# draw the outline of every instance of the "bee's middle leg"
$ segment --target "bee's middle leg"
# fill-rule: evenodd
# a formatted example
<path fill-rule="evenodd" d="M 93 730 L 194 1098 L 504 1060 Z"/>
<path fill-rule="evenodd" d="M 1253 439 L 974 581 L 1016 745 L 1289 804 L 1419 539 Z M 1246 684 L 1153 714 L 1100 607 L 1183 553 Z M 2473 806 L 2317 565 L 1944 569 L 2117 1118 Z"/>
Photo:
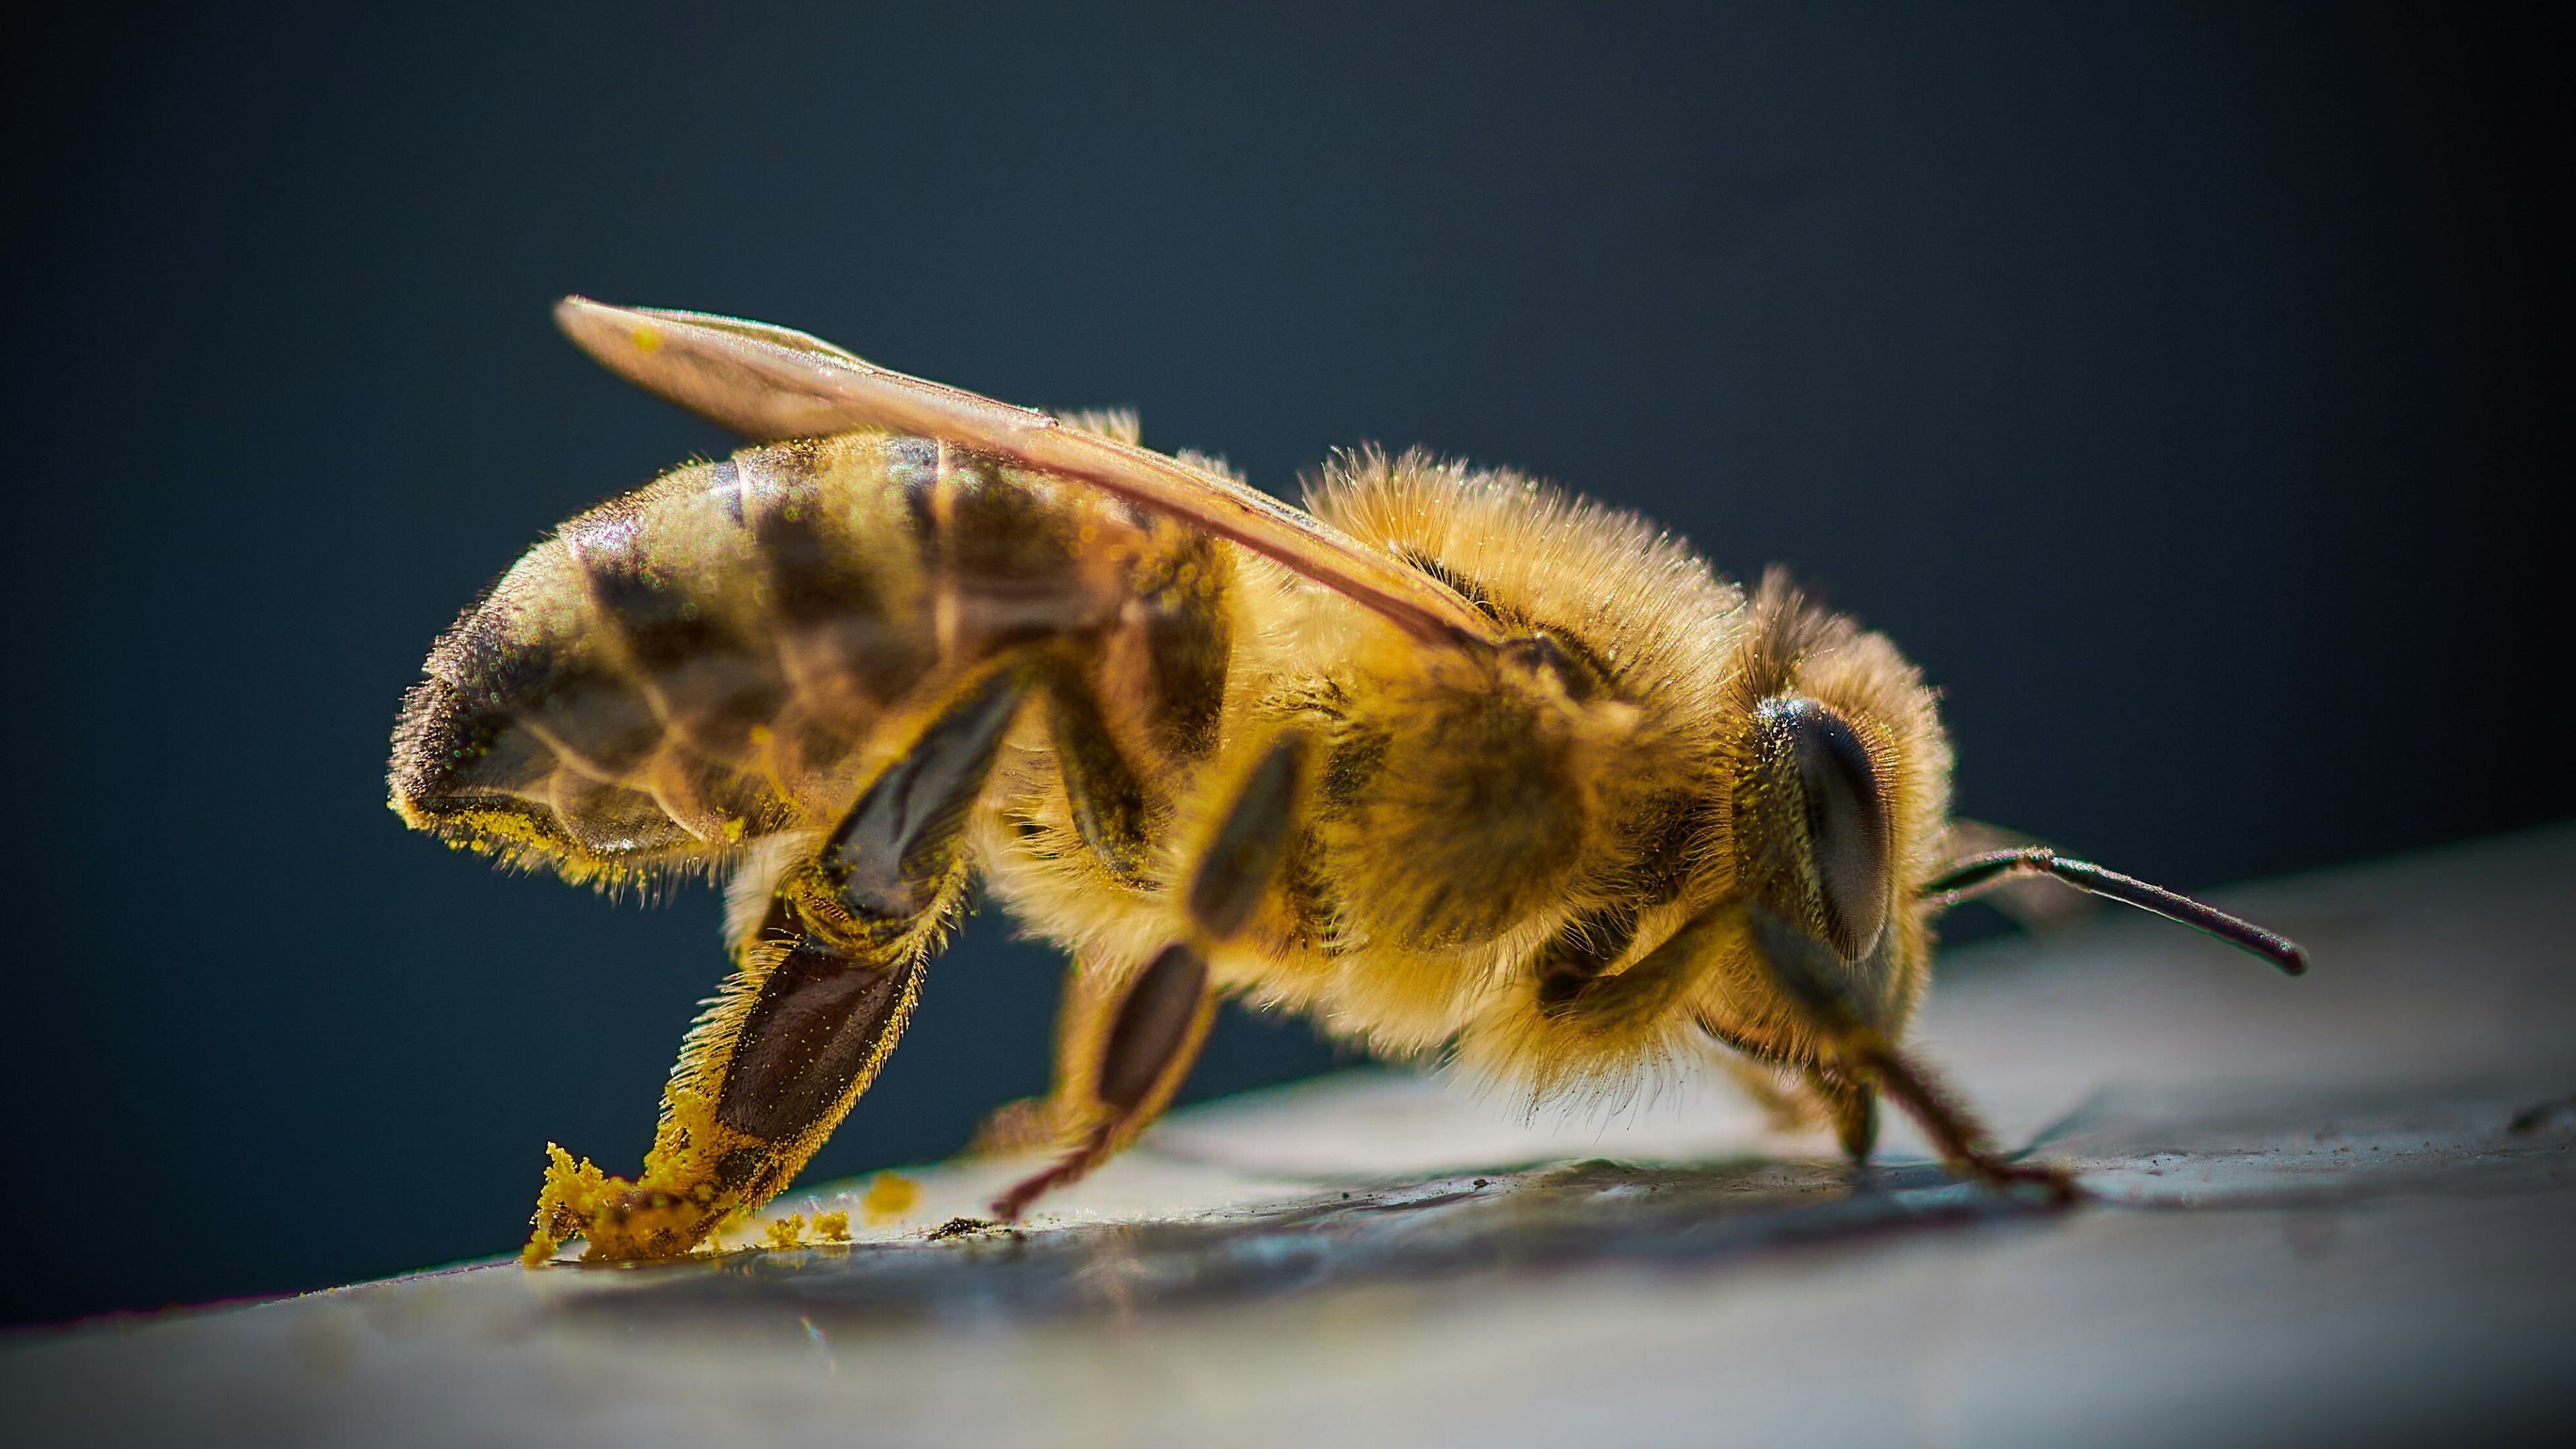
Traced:
<path fill-rule="evenodd" d="M 1311 743 L 1303 731 L 1289 730 L 1272 741 L 1244 781 L 1189 876 L 1182 903 L 1191 939 L 1172 942 L 1113 990 L 1082 979 L 1072 984 L 1059 1045 L 1058 1112 L 1081 1131 L 1077 1144 L 1052 1166 L 1014 1186 L 992 1205 L 997 1217 L 1014 1222 L 1044 1192 L 1076 1182 L 1133 1141 L 1167 1106 L 1199 1054 L 1216 1009 L 1208 969 L 1208 952 L 1241 932 L 1273 884 L 1296 829 Z"/>
<path fill-rule="evenodd" d="M 1038 659 L 1022 654 L 974 676 L 931 713 L 906 751 L 871 782 L 815 855 L 792 866 L 777 882 L 762 926 L 739 948 L 740 968 L 687 1040 L 665 1095 L 661 1126 L 639 1182 L 614 1180 L 556 1148 L 526 1258 L 542 1262 L 566 1236 L 587 1236 L 590 1259 L 617 1260 L 678 1256 L 712 1234 L 727 1215 L 756 1208 L 785 1188 L 863 1093 L 896 1042 L 913 1006 L 923 966 L 967 882 L 962 830 L 1005 735 L 1046 674 Z"/>

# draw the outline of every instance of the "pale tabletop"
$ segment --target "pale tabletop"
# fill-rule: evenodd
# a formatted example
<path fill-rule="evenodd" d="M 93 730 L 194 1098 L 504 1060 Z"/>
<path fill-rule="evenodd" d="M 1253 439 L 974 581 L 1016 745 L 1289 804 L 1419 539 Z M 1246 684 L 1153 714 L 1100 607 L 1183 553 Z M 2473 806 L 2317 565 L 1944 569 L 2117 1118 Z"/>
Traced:
<path fill-rule="evenodd" d="M 871 1198 L 867 1179 L 790 1193 L 771 1216 L 849 1210 L 852 1244 L 739 1251 L 645 1271 L 481 1263 L 258 1306 L 183 1312 L 13 1338 L 0 1351 L 0 1420 L 21 1443 L 706 1444 L 2198 1444 L 2541 1442 L 2576 1369 L 2576 830 L 2560 829 L 2223 893 L 2218 901 L 2304 941 L 2317 964 L 2296 982 L 2168 924 L 2108 911 L 2044 938 L 1998 941 L 1949 954 L 1916 1041 L 2008 1139 L 2081 1166 L 2092 1200 L 2060 1211 L 1951 1183 L 1893 1120 L 1878 1170 L 1856 1179 L 1818 1137 L 1778 1136 L 1711 1071 L 1608 1116 L 1532 1124 L 1435 1077 L 1359 1071 L 1190 1109 L 1016 1233 L 929 1234 L 1027 1168 L 1016 1160 L 912 1169 Z"/>

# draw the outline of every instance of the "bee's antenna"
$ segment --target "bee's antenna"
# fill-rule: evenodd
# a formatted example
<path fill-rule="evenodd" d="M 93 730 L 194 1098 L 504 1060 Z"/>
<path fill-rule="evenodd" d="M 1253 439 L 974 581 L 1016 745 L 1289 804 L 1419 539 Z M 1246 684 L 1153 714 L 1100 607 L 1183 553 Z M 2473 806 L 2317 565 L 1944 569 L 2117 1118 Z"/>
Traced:
<path fill-rule="evenodd" d="M 2287 975 L 2301 975 L 2308 969 L 2305 950 L 2283 936 L 2179 894 L 2092 863 L 2060 856 L 2045 847 L 2032 846 L 1984 853 L 1957 861 L 1921 889 L 1923 899 L 1943 907 L 1959 904 L 2015 877 L 2044 874 L 2093 894 L 2116 900 L 2174 920 L 2267 960 Z"/>

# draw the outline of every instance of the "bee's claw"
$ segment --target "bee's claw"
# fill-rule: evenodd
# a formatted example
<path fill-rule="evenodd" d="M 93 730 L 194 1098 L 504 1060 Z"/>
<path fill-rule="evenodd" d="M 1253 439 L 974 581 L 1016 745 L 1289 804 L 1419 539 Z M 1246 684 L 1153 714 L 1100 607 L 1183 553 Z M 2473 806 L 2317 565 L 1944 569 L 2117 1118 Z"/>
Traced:
<path fill-rule="evenodd" d="M 1967 1171 L 1994 1188 L 2007 1191 L 2021 1187 L 2036 1187 L 2042 1189 L 2051 1203 L 2062 1205 L 2081 1200 L 2086 1194 L 2072 1171 L 2057 1164 L 2013 1162 L 1992 1156 L 1979 1156 L 1961 1164 Z"/>
<path fill-rule="evenodd" d="M 1034 1201 L 1049 1191 L 1079 1181 L 1110 1154 L 1113 1146 L 1114 1125 L 1105 1124 L 1093 1132 L 1086 1141 L 1043 1170 L 1019 1182 L 989 1205 L 997 1220 L 1005 1224 L 1016 1224 Z"/>

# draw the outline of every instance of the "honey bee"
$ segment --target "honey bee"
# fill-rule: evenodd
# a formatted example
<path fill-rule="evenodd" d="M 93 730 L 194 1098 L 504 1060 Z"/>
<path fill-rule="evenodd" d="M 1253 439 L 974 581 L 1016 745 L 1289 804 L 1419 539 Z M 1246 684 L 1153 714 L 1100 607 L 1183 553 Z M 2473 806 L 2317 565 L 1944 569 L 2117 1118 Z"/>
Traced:
<path fill-rule="evenodd" d="M 1882 1094 L 1915 1118 L 1957 1173 L 2067 1196 L 2066 1170 L 2009 1157 L 1900 1045 L 1926 985 L 1937 913 L 2013 877 L 2048 876 L 2203 929 L 2298 973 L 2297 945 L 2204 905 L 2036 845 L 1951 858 L 1950 751 L 1929 688 L 1888 641 L 1808 602 L 1776 571 L 1747 593 L 1652 524 L 1514 474 L 1367 450 L 1337 457 L 1295 510 L 1251 489 L 1214 458 L 1145 450 L 1131 414 L 1044 415 L 884 370 L 800 332 L 712 315 L 613 307 L 573 296 L 556 309 L 561 329 L 616 374 L 753 440 L 571 519 L 519 561 L 435 645 L 394 733 L 390 804 L 408 824 L 507 863 L 610 886 L 694 871 L 725 873 L 734 972 L 685 1039 L 641 1178 L 623 1181 L 553 1146 L 526 1260 L 582 1236 L 594 1261 L 674 1257 L 782 1191 L 865 1090 L 895 1044 L 972 879 L 1071 958 L 1052 1095 L 1005 1114 L 991 1135 L 1056 1155 L 993 1205 L 1005 1221 L 1119 1152 L 1162 1112 L 1198 1053 L 1220 996 L 1310 1015 L 1331 1035 L 1393 1058 L 1439 1057 L 1538 1101 L 1620 1091 L 1713 1052 L 1752 1064 L 1865 1158 Z"/>

